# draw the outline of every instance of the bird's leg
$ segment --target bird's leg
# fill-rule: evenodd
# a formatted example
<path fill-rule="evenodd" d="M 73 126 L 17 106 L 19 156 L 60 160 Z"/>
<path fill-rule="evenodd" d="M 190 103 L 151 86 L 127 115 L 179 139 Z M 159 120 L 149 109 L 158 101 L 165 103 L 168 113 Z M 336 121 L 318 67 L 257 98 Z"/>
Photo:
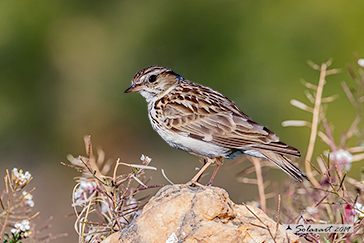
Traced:
<path fill-rule="evenodd" d="M 222 164 L 222 157 L 219 157 L 215 158 L 216 162 L 216 166 L 210 179 L 207 185 L 207 186 L 211 186 L 213 182 L 214 178 L 216 175 L 219 168 Z"/>
<path fill-rule="evenodd" d="M 197 182 L 200 177 L 203 173 L 208 167 L 210 165 L 214 162 L 214 159 L 211 159 L 207 158 L 207 161 L 197 174 L 186 184 L 189 185 L 196 185 L 202 187 L 200 186 L 204 187 L 199 183 Z"/>
<path fill-rule="evenodd" d="M 203 163 L 204 161 L 203 166 L 207 163 L 207 158 L 204 158 L 203 161 Z M 202 176 L 202 174 L 197 178 L 196 182 L 198 182 Z"/>

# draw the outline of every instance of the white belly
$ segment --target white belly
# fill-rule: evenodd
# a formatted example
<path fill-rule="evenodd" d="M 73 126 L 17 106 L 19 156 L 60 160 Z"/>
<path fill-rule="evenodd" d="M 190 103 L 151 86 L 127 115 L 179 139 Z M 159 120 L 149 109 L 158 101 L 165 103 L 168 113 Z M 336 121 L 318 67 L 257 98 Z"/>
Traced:
<path fill-rule="evenodd" d="M 206 142 L 188 137 L 188 134 L 184 135 L 182 135 L 172 132 L 166 132 L 160 129 L 156 129 L 156 130 L 163 139 L 171 146 L 185 151 L 190 152 L 211 158 L 212 158 L 220 156 L 226 157 L 224 156 L 228 154 L 228 149 L 219 146 L 208 142 Z"/>

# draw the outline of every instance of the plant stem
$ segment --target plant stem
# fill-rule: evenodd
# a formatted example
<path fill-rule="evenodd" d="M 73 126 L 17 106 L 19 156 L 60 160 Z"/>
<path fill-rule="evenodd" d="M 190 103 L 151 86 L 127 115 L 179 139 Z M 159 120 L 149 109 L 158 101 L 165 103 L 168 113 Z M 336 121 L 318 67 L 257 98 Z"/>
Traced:
<path fill-rule="evenodd" d="M 311 167 L 309 162 L 310 160 L 311 162 L 314 149 L 317 133 L 318 128 L 320 111 L 321 107 L 321 101 L 322 97 L 323 89 L 325 82 L 327 64 L 325 63 L 321 64 L 319 83 L 317 89 L 315 100 L 315 106 L 314 106 L 312 122 L 311 131 L 308 150 L 306 155 L 305 162 L 305 167 L 307 175 L 315 187 L 319 187 L 320 185 L 317 180 L 313 177 Z"/>
<path fill-rule="evenodd" d="M 11 207 L 12 207 L 12 203 L 14 195 L 14 191 L 12 191 L 10 196 L 8 200 L 8 206 L 7 211 L 3 225 L 2 229 L 0 235 L 1 233 L 1 241 L 2 243 L 4 239 L 3 239 L 5 228 L 6 228 L 8 219 L 9 219 Z"/>
<path fill-rule="evenodd" d="M 264 191 L 264 186 L 261 169 L 260 159 L 255 157 L 251 157 L 255 168 L 257 178 L 257 182 L 259 194 L 260 200 L 261 208 L 265 213 L 266 209 L 266 199 Z"/>

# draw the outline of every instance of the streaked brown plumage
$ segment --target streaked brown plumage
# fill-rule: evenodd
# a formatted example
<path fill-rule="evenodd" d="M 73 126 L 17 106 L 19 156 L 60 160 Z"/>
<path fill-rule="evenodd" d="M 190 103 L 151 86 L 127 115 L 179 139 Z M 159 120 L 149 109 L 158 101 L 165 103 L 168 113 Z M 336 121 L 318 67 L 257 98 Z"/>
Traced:
<path fill-rule="evenodd" d="M 290 162 L 286 155 L 300 156 L 300 151 L 284 143 L 280 142 L 278 137 L 270 130 L 258 124 L 245 114 L 229 99 L 213 89 L 188 81 L 168 68 L 159 66 L 152 66 L 141 70 L 134 76 L 131 87 L 127 89 L 125 93 L 137 91 L 145 98 L 148 104 L 149 117 L 153 127 L 166 142 L 173 147 L 181 149 L 193 154 L 209 158 L 208 162 L 191 181 L 193 185 L 202 173 L 213 161 L 212 159 L 216 160 L 218 165 L 214 172 L 209 184 L 211 183 L 223 158 L 231 159 L 240 154 L 245 154 L 270 160 L 297 181 L 302 182 L 302 178 L 308 179 L 305 174 Z"/>

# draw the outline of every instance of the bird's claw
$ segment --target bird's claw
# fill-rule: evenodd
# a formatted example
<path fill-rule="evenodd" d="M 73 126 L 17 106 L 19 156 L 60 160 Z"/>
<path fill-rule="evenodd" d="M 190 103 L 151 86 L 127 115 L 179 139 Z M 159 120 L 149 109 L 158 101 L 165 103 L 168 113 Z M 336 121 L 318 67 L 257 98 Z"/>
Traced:
<path fill-rule="evenodd" d="M 195 186 L 199 187 L 203 189 L 206 189 L 206 186 L 201 184 L 196 181 L 190 180 L 192 181 L 187 182 L 186 184 L 187 186 L 191 186 L 191 187 Z"/>

